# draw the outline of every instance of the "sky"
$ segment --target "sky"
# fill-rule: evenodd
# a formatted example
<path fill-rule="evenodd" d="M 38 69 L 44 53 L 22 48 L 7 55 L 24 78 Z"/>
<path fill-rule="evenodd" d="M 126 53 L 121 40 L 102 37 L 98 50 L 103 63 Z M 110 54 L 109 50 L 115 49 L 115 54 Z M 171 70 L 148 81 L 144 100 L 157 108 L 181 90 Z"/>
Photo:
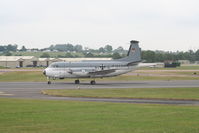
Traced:
<path fill-rule="evenodd" d="M 47 47 L 53 44 L 63 44 L 70 43 L 75 45 L 80 44 L 86 47 L 93 48 L 95 49 L 107 45 L 111 45 L 115 48 L 121 46 L 128 50 L 130 40 L 138 40 L 140 43 L 140 47 L 144 50 L 184 51 L 199 49 L 199 0 L 0 0 L 0 45 L 14 44 L 18 44 L 20 48 L 23 44 L 28 48 L 42 48 Z"/>

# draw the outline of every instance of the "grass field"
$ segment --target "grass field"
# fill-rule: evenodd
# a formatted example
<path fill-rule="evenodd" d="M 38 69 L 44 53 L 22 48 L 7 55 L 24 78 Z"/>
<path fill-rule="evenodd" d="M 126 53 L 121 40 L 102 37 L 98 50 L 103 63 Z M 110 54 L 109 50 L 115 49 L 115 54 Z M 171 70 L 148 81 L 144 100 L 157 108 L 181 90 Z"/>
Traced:
<path fill-rule="evenodd" d="M 43 90 L 42 93 L 44 94 L 60 96 L 77 97 L 90 97 L 116 98 L 142 98 L 161 99 L 195 99 L 199 100 L 199 88 L 131 88 L 127 89 L 78 89 L 72 89 L 68 90 L 64 89 L 60 90 L 55 89 L 53 90 Z"/>
<path fill-rule="evenodd" d="M 198 133 L 199 131 L 199 106 L 181 106 L 159 105 L 155 105 L 114 103 L 106 103 L 84 102 L 55 101 L 26 100 L 8 99 L 4 99 L 0 98 L 0 132 L 3 133 Z"/>
<path fill-rule="evenodd" d="M 180 67 L 172 68 L 155 68 L 145 67 L 139 69 L 141 70 L 199 70 L 199 65 L 181 65 Z"/>
<path fill-rule="evenodd" d="M 7 67 L 0 66 L 0 69 L 5 69 Z"/>
<path fill-rule="evenodd" d="M 125 81 L 138 80 L 199 80 L 199 76 L 191 76 L 191 72 L 189 73 L 178 73 L 177 72 L 175 76 L 169 76 L 153 75 L 155 76 L 147 75 L 123 75 L 115 77 L 101 79 L 97 79 L 97 81 L 102 80 L 102 81 L 106 81 L 117 80 L 115 81 L 121 80 Z M 16 72 L 6 72 L 0 73 L 0 82 L 20 82 L 18 81 L 25 82 L 29 82 L 27 81 L 33 82 L 37 82 L 46 81 L 46 77 L 42 74 L 42 71 L 18 71 Z M 64 82 L 70 81 L 69 82 L 74 81 L 74 79 L 73 79 L 65 79 Z M 85 79 L 83 80 L 90 81 L 90 79 L 89 79 Z M 64 81 L 62 80 L 56 80 L 59 81 Z M 182 76 L 181 74 L 182 74 L 184 75 Z"/>
<path fill-rule="evenodd" d="M 0 81 L 4 82 L 4 81 L 9 82 L 13 82 L 24 81 L 22 82 L 30 81 L 35 82 L 46 81 L 46 77 L 41 73 L 43 72 L 37 71 L 20 71 L 16 72 L 10 72 L 2 73 L 0 76 Z"/>

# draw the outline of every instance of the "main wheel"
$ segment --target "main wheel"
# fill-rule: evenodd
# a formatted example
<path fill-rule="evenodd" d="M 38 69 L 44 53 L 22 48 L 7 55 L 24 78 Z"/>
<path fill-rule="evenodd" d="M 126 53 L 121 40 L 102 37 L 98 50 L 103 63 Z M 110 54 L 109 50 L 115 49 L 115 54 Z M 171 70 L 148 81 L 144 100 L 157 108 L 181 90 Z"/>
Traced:
<path fill-rule="evenodd" d="M 51 84 L 51 81 L 48 81 L 47 84 Z"/>
<path fill-rule="evenodd" d="M 81 82 L 79 80 L 75 80 L 75 84 L 79 84 Z"/>
<path fill-rule="evenodd" d="M 93 80 L 89 83 L 92 85 L 95 85 L 96 84 L 95 80 Z"/>

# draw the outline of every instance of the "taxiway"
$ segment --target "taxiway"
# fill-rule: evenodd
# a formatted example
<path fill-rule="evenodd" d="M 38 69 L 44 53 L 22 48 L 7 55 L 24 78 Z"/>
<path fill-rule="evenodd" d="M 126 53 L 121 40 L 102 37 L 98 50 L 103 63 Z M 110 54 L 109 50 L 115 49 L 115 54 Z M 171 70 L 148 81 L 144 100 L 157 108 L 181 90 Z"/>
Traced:
<path fill-rule="evenodd" d="M 33 99 L 39 99 L 58 100 L 62 100 L 81 101 L 85 101 L 106 102 L 111 102 L 130 103 L 141 103 L 162 104 L 168 104 L 199 105 L 199 100 L 171 100 L 139 99 L 132 99 L 110 98 L 84 98 L 62 97 L 58 97 L 45 95 L 41 94 L 41 91 L 45 89 L 90 89 L 111 88 L 164 88 L 185 87 L 199 87 L 199 82 L 196 80 L 186 80 L 181 81 L 178 80 L 174 81 L 118 81 L 97 81 L 97 85 L 91 85 L 87 82 L 86 81 L 82 83 L 77 85 L 71 82 L 56 82 L 49 85 L 45 82 L 0 82 L 0 97 L 14 98 Z"/>

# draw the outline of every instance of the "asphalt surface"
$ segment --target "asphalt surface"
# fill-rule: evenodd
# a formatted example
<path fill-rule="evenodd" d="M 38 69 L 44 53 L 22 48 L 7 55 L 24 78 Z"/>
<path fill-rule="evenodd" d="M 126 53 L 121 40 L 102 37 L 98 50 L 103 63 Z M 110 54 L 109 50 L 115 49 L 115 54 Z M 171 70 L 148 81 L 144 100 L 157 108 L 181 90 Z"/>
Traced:
<path fill-rule="evenodd" d="M 36 99 L 57 100 L 62 100 L 81 101 L 85 101 L 106 102 L 112 102 L 125 103 L 129 103 L 160 104 L 167 104 L 188 105 L 199 105 L 199 100 L 169 100 L 137 99 L 132 99 L 110 98 L 84 98 L 62 97 L 58 97 L 45 95 L 41 94 L 41 91 L 45 89 L 90 89 L 111 88 L 160 88 L 187 87 L 199 87 L 199 81 L 195 80 L 190 80 L 186 81 L 185 80 L 181 81 L 118 81 L 97 81 L 97 85 L 90 85 L 88 82 L 84 82 L 78 85 L 73 84 L 75 83 L 69 82 L 56 82 L 49 85 L 45 82 L 0 82 L 0 97 L 15 98 L 32 99 Z"/>

